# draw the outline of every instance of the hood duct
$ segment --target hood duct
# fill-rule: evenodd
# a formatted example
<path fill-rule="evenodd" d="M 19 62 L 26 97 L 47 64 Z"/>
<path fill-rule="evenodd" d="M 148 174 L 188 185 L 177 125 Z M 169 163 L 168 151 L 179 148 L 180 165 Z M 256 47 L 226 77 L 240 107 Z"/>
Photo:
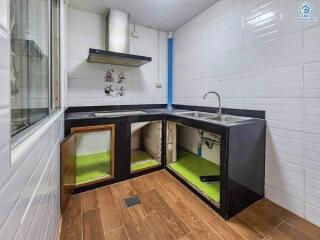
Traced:
<path fill-rule="evenodd" d="M 128 13 L 117 10 L 109 10 L 106 19 L 106 46 L 105 46 L 107 51 L 117 52 L 129 54 L 130 28 L 129 15 Z"/>
<path fill-rule="evenodd" d="M 135 55 L 129 54 L 130 34 L 130 23 L 129 14 L 125 12 L 117 10 L 109 9 L 106 18 L 106 42 L 105 44 L 106 50 L 93 49 L 89 48 L 89 53 L 88 62 L 97 63 L 102 63 L 107 64 L 128 66 L 139 67 L 153 60 L 152 58 L 144 56 Z"/>

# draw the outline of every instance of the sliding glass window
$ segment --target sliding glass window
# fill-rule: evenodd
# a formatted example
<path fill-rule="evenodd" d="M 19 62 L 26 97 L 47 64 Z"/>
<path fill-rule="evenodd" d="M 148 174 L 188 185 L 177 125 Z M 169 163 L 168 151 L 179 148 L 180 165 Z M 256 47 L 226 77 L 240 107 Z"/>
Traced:
<path fill-rule="evenodd" d="M 11 0 L 10 10 L 11 36 L 11 132 L 12 136 L 19 134 L 20 135 L 31 126 L 48 116 L 54 109 L 59 107 L 59 87 L 58 40 L 58 6 L 56 1 L 46 0 Z"/>

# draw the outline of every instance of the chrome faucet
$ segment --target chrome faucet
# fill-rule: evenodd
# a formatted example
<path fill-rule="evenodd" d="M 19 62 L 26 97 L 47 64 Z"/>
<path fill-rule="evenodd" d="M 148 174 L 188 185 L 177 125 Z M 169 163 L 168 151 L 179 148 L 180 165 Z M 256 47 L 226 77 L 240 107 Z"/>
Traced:
<path fill-rule="evenodd" d="M 206 93 L 203 97 L 203 99 L 207 99 L 205 98 L 210 94 L 214 94 L 218 97 L 219 107 L 218 114 L 221 115 L 222 115 L 221 101 L 221 97 L 220 96 L 217 92 L 213 91 L 210 91 Z"/>

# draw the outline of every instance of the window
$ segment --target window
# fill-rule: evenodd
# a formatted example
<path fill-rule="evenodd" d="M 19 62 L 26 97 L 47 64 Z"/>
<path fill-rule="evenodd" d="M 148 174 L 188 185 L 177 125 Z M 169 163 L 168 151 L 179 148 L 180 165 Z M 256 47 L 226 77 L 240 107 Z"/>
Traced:
<path fill-rule="evenodd" d="M 21 135 L 25 133 L 28 128 L 46 117 L 59 107 L 59 9 L 58 0 L 10 0 L 11 47 L 11 132 L 12 136 Z"/>

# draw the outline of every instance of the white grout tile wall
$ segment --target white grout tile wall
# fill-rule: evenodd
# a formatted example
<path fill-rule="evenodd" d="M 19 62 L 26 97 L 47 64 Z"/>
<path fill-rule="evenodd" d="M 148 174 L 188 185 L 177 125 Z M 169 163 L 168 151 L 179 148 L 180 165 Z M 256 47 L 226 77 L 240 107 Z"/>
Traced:
<path fill-rule="evenodd" d="M 267 122 L 266 171 L 266 197 L 299 215 L 320 226 L 320 150 L 320 92 L 320 0 L 309 0 L 314 6 L 314 16 L 319 18 L 318 22 L 306 23 L 299 23 L 294 21 L 294 17 L 299 17 L 298 9 L 304 0 L 222 0 L 174 32 L 174 104 L 183 104 L 216 106 L 217 100 L 213 97 L 206 101 L 202 100 L 202 95 L 209 90 L 215 90 L 221 93 L 223 107 L 265 110 Z"/>
<path fill-rule="evenodd" d="M 8 24 L 9 14 L 9 0 L 2 0 L 0 3 L 0 50 L 1 54 L 0 63 L 0 127 L 1 131 L 0 144 L 0 239 L 7 240 L 43 239 L 50 240 L 56 240 L 58 236 L 58 232 L 60 213 L 60 179 L 59 175 L 60 169 L 60 145 L 63 135 L 63 112 L 58 113 L 26 140 L 12 150 L 10 144 L 11 139 L 10 132 L 10 78 L 9 73 L 10 69 L 9 44 L 10 44 Z"/>
<path fill-rule="evenodd" d="M 105 20 L 104 16 L 81 10 L 69 7 L 69 30 L 68 75 L 68 94 L 69 106 L 111 105 L 134 104 L 166 104 L 167 84 L 167 33 L 159 31 L 159 39 L 157 30 L 141 26 L 136 27 L 139 38 L 130 38 L 130 53 L 140 55 L 151 56 L 153 61 L 139 68 L 116 66 L 88 63 L 87 60 L 89 48 L 105 49 Z M 114 68 L 114 77 L 117 78 L 117 74 L 122 71 L 125 73 L 126 79 L 123 85 L 126 90 L 126 95 L 122 97 L 114 97 L 106 96 L 104 89 L 108 84 L 104 82 L 104 75 L 106 71 Z M 162 88 L 156 88 L 155 83 L 162 82 Z M 158 38 L 159 40 L 159 52 L 158 49 Z M 159 63 L 159 75 L 158 72 L 158 61 Z"/>
<path fill-rule="evenodd" d="M 11 202 L 10 194 L 7 192 L 12 193 L 12 190 L 8 189 L 5 184 L 10 176 L 10 137 L 10 116 L 9 77 L 9 45 L 10 41 L 9 36 L 8 21 L 9 1 L 5 0 L 0 2 L 0 49 L 4 56 L 0 58 L 0 124 L 1 131 L 0 146 L 0 162 L 1 166 L 0 183 L 0 194 L 2 201 L 0 201 L 0 226 L 3 226 L 4 221 L 10 213 L 14 214 L 18 211 L 12 207 L 13 202 Z M 3 198 L 4 194 L 9 196 L 7 198 Z M 9 209 L 8 205 L 11 206 Z"/>

